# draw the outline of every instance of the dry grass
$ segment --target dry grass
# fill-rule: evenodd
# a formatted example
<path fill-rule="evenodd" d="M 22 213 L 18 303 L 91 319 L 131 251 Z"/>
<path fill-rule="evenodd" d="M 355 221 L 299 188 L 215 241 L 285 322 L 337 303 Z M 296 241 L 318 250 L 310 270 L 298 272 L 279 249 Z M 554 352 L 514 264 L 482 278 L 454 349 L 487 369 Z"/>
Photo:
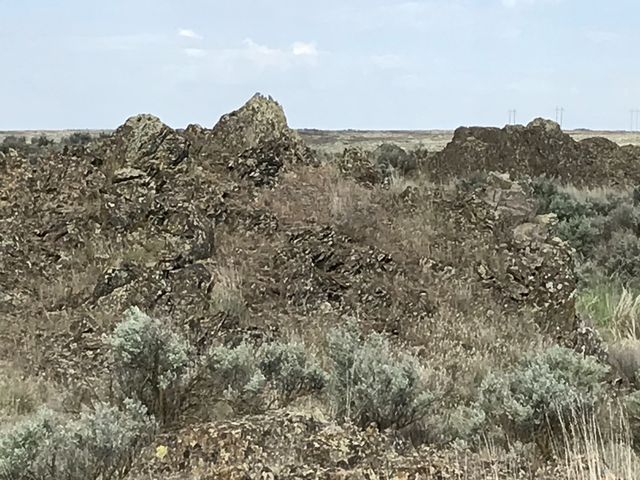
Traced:
<path fill-rule="evenodd" d="M 57 394 L 52 386 L 43 380 L 25 376 L 22 372 L 8 365 L 0 364 L 0 423 L 10 422 L 35 411 L 41 406 L 51 402 L 57 398 Z"/>
<path fill-rule="evenodd" d="M 584 187 L 570 184 L 566 185 L 558 185 L 558 191 L 569 195 L 576 200 L 581 203 L 588 201 L 605 201 L 612 198 L 621 197 L 629 198 L 628 197 L 631 191 L 630 189 L 620 189 L 607 186 L 591 187 Z"/>
<path fill-rule="evenodd" d="M 640 460 L 633 449 L 628 425 L 623 408 L 611 408 L 607 413 L 607 426 L 603 429 L 595 415 L 576 413 L 571 423 L 562 425 L 563 436 L 562 441 L 562 451 L 557 453 L 560 458 L 564 458 L 565 476 L 566 480 L 634 480 L 640 478 Z"/>
<path fill-rule="evenodd" d="M 352 233 L 366 227 L 372 220 L 372 211 L 375 207 L 372 202 L 372 192 L 352 179 L 345 178 L 334 164 L 325 164 L 319 167 L 300 166 L 286 173 L 281 183 L 274 190 L 262 192 L 255 202 L 256 207 L 269 209 L 286 225 L 293 225 L 315 223 L 335 226 L 339 228 L 348 228 Z"/>
<path fill-rule="evenodd" d="M 243 281 L 241 273 L 235 266 L 230 264 L 217 267 L 214 272 L 214 283 L 210 293 L 211 312 L 214 314 L 222 314 L 226 317 L 241 321 L 246 318 L 248 311 L 242 288 Z"/>
<path fill-rule="evenodd" d="M 638 339 L 640 334 L 640 328 L 638 324 L 640 316 L 640 295 L 624 287 L 611 284 L 604 283 L 581 293 L 577 302 L 577 307 L 579 311 L 588 315 L 616 342 L 627 338 Z"/>

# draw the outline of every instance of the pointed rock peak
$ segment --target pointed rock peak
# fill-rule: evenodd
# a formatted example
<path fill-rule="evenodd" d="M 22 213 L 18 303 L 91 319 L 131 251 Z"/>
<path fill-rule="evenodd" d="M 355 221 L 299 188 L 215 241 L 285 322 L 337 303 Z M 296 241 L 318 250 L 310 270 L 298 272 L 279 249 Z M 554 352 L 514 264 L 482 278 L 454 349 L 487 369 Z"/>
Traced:
<path fill-rule="evenodd" d="M 294 132 L 290 129 L 282 106 L 272 98 L 257 93 L 239 109 L 223 116 L 212 130 L 213 140 L 224 146 L 224 150 L 233 154 L 238 154 L 247 149 L 256 147 L 270 141 L 280 140 L 284 138 L 297 138 Z"/>
<path fill-rule="evenodd" d="M 229 122 L 241 123 L 247 125 L 251 124 L 255 125 L 268 123 L 272 127 L 281 130 L 288 128 L 286 116 L 282 106 L 270 96 L 265 96 L 260 93 L 256 93 L 240 108 L 222 117 L 214 129 L 218 128 L 222 124 Z"/>
<path fill-rule="evenodd" d="M 123 125 L 131 128 L 135 128 L 141 126 L 151 124 L 155 124 L 164 126 L 163 122 L 157 117 L 153 115 L 149 114 L 138 114 L 127 119 Z"/>

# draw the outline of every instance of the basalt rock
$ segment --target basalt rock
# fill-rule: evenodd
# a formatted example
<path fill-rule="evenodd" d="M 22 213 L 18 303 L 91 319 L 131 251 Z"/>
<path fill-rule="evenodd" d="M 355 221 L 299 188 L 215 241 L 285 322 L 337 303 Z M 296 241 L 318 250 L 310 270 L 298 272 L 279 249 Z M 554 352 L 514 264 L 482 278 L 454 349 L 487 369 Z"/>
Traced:
<path fill-rule="evenodd" d="M 184 133 L 192 145 L 193 156 L 199 158 L 204 162 L 225 166 L 236 173 L 241 179 L 247 179 L 257 186 L 265 186 L 272 185 L 285 165 L 315 163 L 315 157 L 312 151 L 301 139 L 297 133 L 288 126 L 284 111 L 280 105 L 270 97 L 256 94 L 241 108 L 223 116 L 215 126 L 210 130 L 191 124 Z"/>
<path fill-rule="evenodd" d="M 462 127 L 457 129 L 452 140 L 442 152 L 430 159 L 429 170 L 433 177 L 442 179 L 467 176 L 479 172 L 499 171 L 508 172 L 515 178 L 526 176 L 534 177 L 543 175 L 578 185 L 631 185 L 640 182 L 640 169 L 636 168 L 640 157 L 640 150 L 636 147 L 621 147 L 610 141 L 601 138 L 585 139 L 579 143 L 563 132 L 558 124 L 549 120 L 537 119 L 526 126 L 508 126 L 504 128 Z"/>

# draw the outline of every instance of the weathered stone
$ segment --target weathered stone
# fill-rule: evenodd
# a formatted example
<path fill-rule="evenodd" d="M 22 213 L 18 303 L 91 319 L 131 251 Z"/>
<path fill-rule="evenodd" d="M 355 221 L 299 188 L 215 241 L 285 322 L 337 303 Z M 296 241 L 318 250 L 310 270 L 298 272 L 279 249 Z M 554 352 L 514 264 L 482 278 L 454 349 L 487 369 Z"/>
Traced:
<path fill-rule="evenodd" d="M 588 139 L 578 142 L 562 131 L 557 123 L 542 119 L 536 119 L 526 126 L 509 126 L 504 128 L 462 127 L 456 130 L 452 140 L 443 151 L 429 159 L 427 167 L 433 178 L 451 178 L 467 176 L 479 172 L 502 171 L 518 178 L 523 176 L 536 177 L 542 175 L 578 185 L 632 185 L 640 182 L 640 170 L 635 166 L 640 159 L 640 148 L 621 147 L 605 139 Z"/>

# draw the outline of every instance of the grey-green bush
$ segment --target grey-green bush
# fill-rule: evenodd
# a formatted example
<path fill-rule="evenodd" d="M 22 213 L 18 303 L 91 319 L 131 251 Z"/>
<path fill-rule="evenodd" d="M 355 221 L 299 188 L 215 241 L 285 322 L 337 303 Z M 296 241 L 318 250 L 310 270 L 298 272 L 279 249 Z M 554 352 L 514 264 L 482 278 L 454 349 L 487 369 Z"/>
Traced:
<path fill-rule="evenodd" d="M 266 379 L 258 367 L 258 360 L 255 347 L 244 342 L 233 348 L 222 346 L 216 347 L 210 352 L 208 362 L 208 369 L 214 385 L 221 389 L 225 399 L 242 412 L 254 412 L 262 410 L 266 401 L 265 399 Z"/>
<path fill-rule="evenodd" d="M 327 382 L 327 376 L 307 350 L 303 344 L 277 342 L 265 344 L 259 348 L 244 342 L 234 348 L 217 347 L 211 351 L 208 362 L 208 366 L 214 385 L 223 390 L 224 398 L 232 403 L 238 410 L 252 412 L 261 411 L 276 403 L 280 406 L 286 405 L 300 396 L 321 391 Z"/>
<path fill-rule="evenodd" d="M 434 398 L 425 388 L 422 378 L 421 366 L 416 358 L 409 355 L 393 351 L 387 338 L 380 334 L 371 334 L 362 340 L 354 326 L 349 326 L 331 331 L 328 338 L 328 352 L 333 364 L 330 380 L 330 400 L 339 418 L 349 419 L 362 428 L 374 422 L 380 429 L 395 428 L 402 428 L 420 420 L 427 414 Z"/>
<path fill-rule="evenodd" d="M 145 405 L 151 413 L 163 424 L 176 414 L 180 406 L 190 364 L 190 347 L 186 339 L 174 332 L 167 326 L 145 314 L 136 307 L 131 307 L 125 314 L 125 318 L 106 340 L 112 352 L 114 376 L 124 397 L 137 399 Z"/>
<path fill-rule="evenodd" d="M 550 424 L 561 418 L 568 421 L 576 412 L 592 410 L 601 398 L 604 390 L 603 384 L 608 368 L 592 357 L 584 357 L 571 350 L 556 346 L 534 356 L 530 356 L 508 371 L 488 375 L 483 381 L 480 390 L 480 404 L 489 419 L 498 422 L 508 431 L 527 437 L 531 437 Z"/>
<path fill-rule="evenodd" d="M 60 427 L 60 420 L 55 413 L 47 409 L 42 409 L 30 417 L 12 427 L 0 430 L 0 480 L 38 480 L 44 476 L 38 470 L 42 450 L 46 448 L 54 434 Z"/>
<path fill-rule="evenodd" d="M 124 411 L 105 404 L 99 404 L 93 409 L 86 409 L 76 418 L 66 418 L 49 410 L 42 410 L 30 418 L 1 433 L 0 442 L 0 480 L 45 480 L 54 479 L 77 480 L 118 480 L 126 476 L 138 451 L 151 437 L 155 429 L 155 424 L 147 415 L 146 409 L 139 403 L 127 400 Z"/>
<path fill-rule="evenodd" d="M 281 403 L 286 405 L 296 398 L 302 395 L 322 391 L 327 383 L 327 375 L 307 351 L 303 344 L 297 343 L 286 343 L 276 342 L 263 345 L 258 353 L 260 370 L 267 380 L 275 390 Z"/>
<path fill-rule="evenodd" d="M 595 256 L 596 261 L 601 267 L 603 272 L 606 276 L 615 278 L 627 282 L 632 282 L 637 283 L 640 278 L 640 238 L 636 234 L 629 231 L 618 231 L 613 233 L 610 240 L 604 244 L 596 251 Z"/>

